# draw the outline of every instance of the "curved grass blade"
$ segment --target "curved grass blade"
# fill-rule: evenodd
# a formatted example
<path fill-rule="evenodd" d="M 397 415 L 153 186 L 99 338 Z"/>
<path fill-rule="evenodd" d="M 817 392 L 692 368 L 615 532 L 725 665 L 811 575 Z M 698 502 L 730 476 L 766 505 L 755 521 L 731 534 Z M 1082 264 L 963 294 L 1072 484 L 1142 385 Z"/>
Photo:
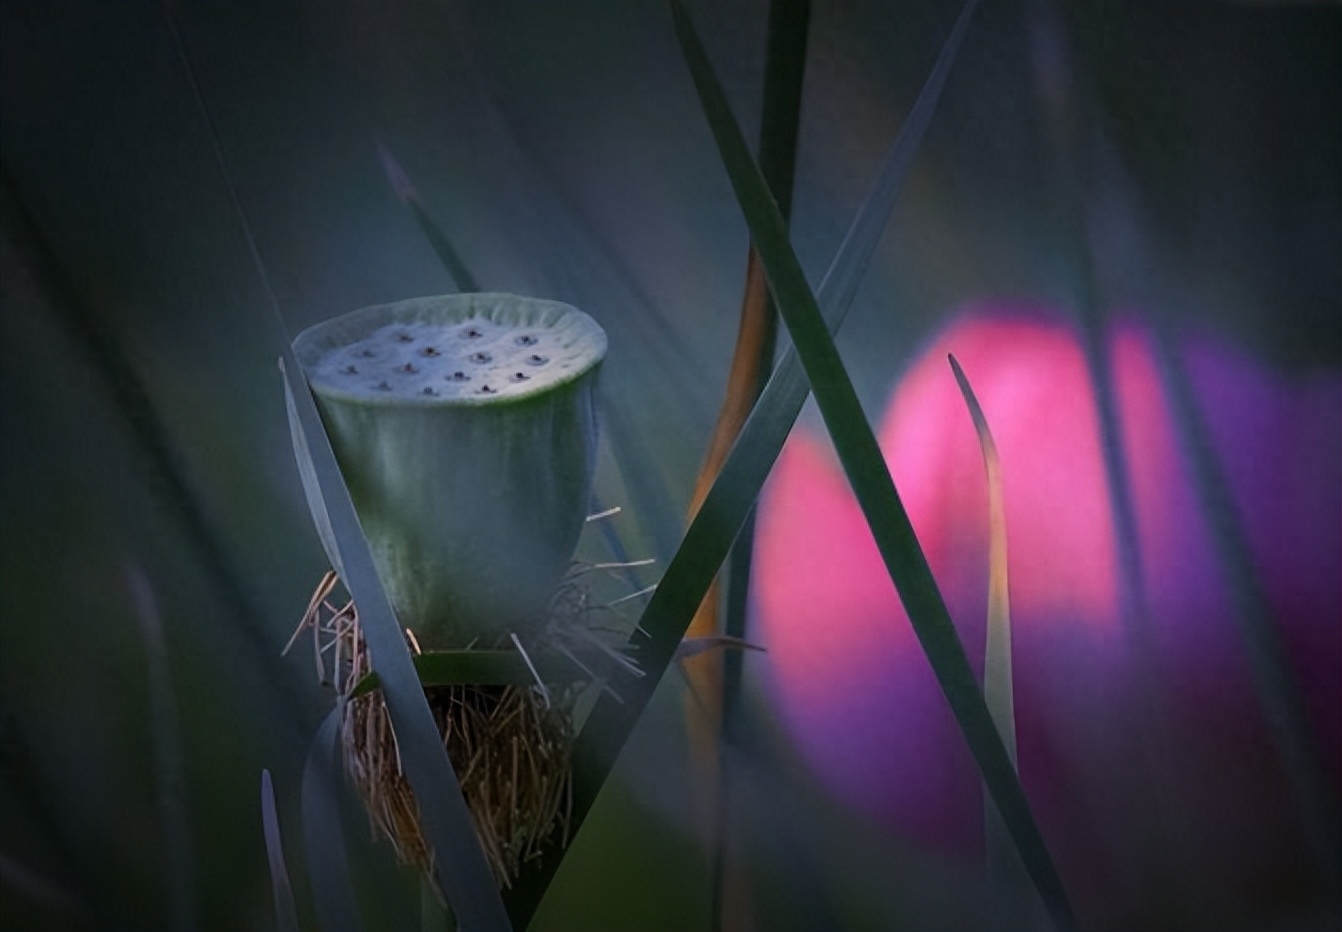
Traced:
<path fill-rule="evenodd" d="M 371 660 L 383 678 L 385 699 L 406 775 L 419 806 L 423 832 L 434 853 L 434 873 L 464 930 L 511 928 L 455 774 L 410 660 L 409 650 L 380 579 L 312 395 L 290 343 L 285 340 L 281 364 L 288 406 L 296 415 L 293 429 L 312 469 L 337 552 L 334 556 L 349 592 L 360 607 L 363 631 Z M 206 103 L 174 11 L 169 7 L 168 24 L 241 231 L 281 333 L 289 332 L 227 162 L 217 130 Z"/>
<path fill-rule="evenodd" d="M 918 638 L 1030 874 L 1059 927 L 1074 928 L 1075 919 L 1055 867 L 1037 827 L 1009 757 L 986 706 L 959 638 L 893 483 L 882 454 L 791 246 L 780 213 L 746 146 L 686 10 L 678 0 L 670 0 L 677 32 L 703 107 L 764 265 L 780 312 L 788 328 L 845 471 Z"/>
<path fill-rule="evenodd" d="M 742 528 L 808 394 L 810 388 L 794 349 L 787 349 L 671 560 L 638 625 L 648 638 L 640 642 L 639 667 L 648 674 L 641 681 L 625 675 L 614 689 L 621 701 L 602 695 L 591 713 L 575 747 L 574 791 L 570 830 L 576 834 L 615 763 L 624 742 L 674 655 L 691 619 Z M 967 29 L 976 0 L 964 6 L 925 84 L 888 153 L 882 169 L 821 284 L 818 294 L 831 332 L 837 329 L 844 319 L 930 121 Z M 519 927 L 527 922 L 559 864 L 559 856 L 548 857 L 515 884 L 508 905 Z"/>
<path fill-rule="evenodd" d="M 1005 506 L 999 454 L 984 413 L 962 368 L 951 354 L 948 359 L 971 416 L 984 459 L 989 501 L 989 568 L 986 652 L 983 693 L 986 703 L 1013 764 L 1017 764 L 1016 733 L 1014 711 Z"/>
<path fill-rule="evenodd" d="M 327 715 L 312 742 L 304 768 L 301 802 L 303 831 L 309 878 L 319 928 L 326 932 L 360 932 L 363 928 L 359 910 L 354 897 L 338 799 L 338 783 L 342 778 L 343 770 L 339 757 L 339 731 L 343 708 L 338 706 Z"/>
<path fill-rule="evenodd" d="M 962 368 L 952 354 L 948 360 L 973 422 L 984 461 L 988 494 L 989 520 L 989 565 L 987 611 L 987 628 L 983 685 L 984 700 L 1014 767 L 1018 767 L 1014 698 L 1005 504 L 999 454 L 984 413 Z M 1002 906 L 1014 906 L 1015 890 L 1022 885 L 1021 866 L 1009 834 L 995 805 L 985 788 L 985 850 L 988 873 Z"/>
<path fill-rule="evenodd" d="M 261 779 L 261 799 L 264 836 L 272 885 L 277 929 L 281 932 L 300 932 L 300 928 L 294 896 L 286 866 L 271 777 L 268 769 L 263 769 Z"/>

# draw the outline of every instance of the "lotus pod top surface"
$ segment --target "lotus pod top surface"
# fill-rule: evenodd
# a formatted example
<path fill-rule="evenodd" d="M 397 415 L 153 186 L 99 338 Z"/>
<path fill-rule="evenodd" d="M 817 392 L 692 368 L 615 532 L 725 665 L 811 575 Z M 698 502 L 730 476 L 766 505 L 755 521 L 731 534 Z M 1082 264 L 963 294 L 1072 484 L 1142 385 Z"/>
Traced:
<path fill-rule="evenodd" d="M 586 314 L 566 304 L 499 293 L 482 293 L 416 299 L 364 308 L 306 329 L 295 340 L 295 350 L 316 393 L 343 401 L 376 405 L 437 405 L 470 406 L 522 400 L 538 395 L 580 377 L 603 359 L 607 346 L 604 330 Z"/>
<path fill-rule="evenodd" d="M 307 329 L 294 342 L 381 579 L 399 620 L 432 649 L 496 644 L 507 633 L 539 631 L 546 622 L 546 609 L 569 564 L 588 511 L 596 458 L 595 382 L 606 347 L 605 333 L 591 317 L 563 303 L 501 294 L 460 294 L 415 299 L 357 310 Z M 339 568 L 339 551 L 324 518 L 319 491 L 313 490 L 306 450 L 296 439 L 295 448 L 318 529 L 333 564 Z"/>

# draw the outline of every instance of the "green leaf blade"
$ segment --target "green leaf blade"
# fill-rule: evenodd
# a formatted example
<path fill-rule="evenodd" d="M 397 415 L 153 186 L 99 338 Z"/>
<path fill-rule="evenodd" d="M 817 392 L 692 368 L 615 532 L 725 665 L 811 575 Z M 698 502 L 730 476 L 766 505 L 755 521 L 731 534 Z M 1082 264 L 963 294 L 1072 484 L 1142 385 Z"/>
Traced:
<path fill-rule="evenodd" d="M 611 685 L 622 701 L 602 696 L 587 721 L 576 744 L 572 831 L 578 831 L 620 753 L 624 739 L 638 719 L 677 648 L 696 609 L 746 521 L 763 486 L 811 389 L 794 348 L 787 348 L 667 567 L 638 624 L 648 640 L 639 642 L 638 662 L 646 678 L 616 677 Z M 917 99 L 886 156 L 882 168 L 820 286 L 818 293 L 830 331 L 836 331 L 843 321 L 920 146 L 963 39 L 975 4 L 965 5 Z M 529 918 L 559 864 L 553 855 L 516 884 L 508 906 L 520 927 Z M 607 411 L 607 421 L 620 410 Z"/>
<path fill-rule="evenodd" d="M 344 582 L 360 608 L 361 626 L 373 665 L 377 669 L 405 771 L 419 807 L 422 829 L 434 853 L 434 873 L 463 930 L 512 928 L 475 830 L 458 780 L 435 725 L 405 641 L 382 584 L 311 393 L 292 348 L 286 347 L 282 366 L 288 402 L 294 414 L 295 438 L 308 454 L 330 528 Z"/>
<path fill-rule="evenodd" d="M 846 371 L 789 242 L 782 217 L 740 133 L 683 4 L 672 0 L 672 12 L 685 56 L 726 167 L 757 246 L 781 314 L 789 330 L 848 478 L 919 640 L 1031 876 L 1059 927 L 1071 928 L 1077 925 L 1059 876 L 1036 825 L 1014 769 L 983 698 L 963 648 Z"/>

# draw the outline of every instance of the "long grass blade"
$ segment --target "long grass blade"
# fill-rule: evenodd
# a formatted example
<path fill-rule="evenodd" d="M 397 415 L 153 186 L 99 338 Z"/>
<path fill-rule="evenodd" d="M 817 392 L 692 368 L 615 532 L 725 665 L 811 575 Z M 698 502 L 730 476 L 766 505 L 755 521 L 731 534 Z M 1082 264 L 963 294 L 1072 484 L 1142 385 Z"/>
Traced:
<path fill-rule="evenodd" d="M 781 314 L 789 330 L 846 473 L 919 640 L 1031 876 L 1059 927 L 1074 928 L 1075 920 L 1060 879 L 1032 815 L 1010 759 L 985 704 L 966 655 L 843 364 L 789 242 L 785 225 L 742 137 L 686 10 L 680 2 L 672 0 L 673 16 L 685 56 L 738 199 L 755 240 Z"/>
<path fill-rule="evenodd" d="M 422 232 L 459 291 L 466 292 L 475 292 L 480 290 L 476 280 L 448 238 L 429 215 L 418 193 L 404 170 L 386 146 L 378 142 L 376 147 L 381 163 L 396 194 L 411 210 Z"/>
<path fill-rule="evenodd" d="M 1162 380 L 1169 396 L 1180 441 L 1193 473 L 1203 513 L 1211 530 L 1211 536 L 1249 660 L 1255 687 L 1296 799 L 1301 822 L 1335 904 L 1342 906 L 1342 807 L 1339 803 L 1339 787 L 1328 777 L 1311 729 L 1304 699 L 1268 599 L 1266 587 L 1252 555 L 1242 518 L 1231 494 L 1229 482 L 1217 457 L 1189 377 L 1167 333 L 1160 333 L 1154 344 Z"/>
<path fill-rule="evenodd" d="M 111 405 L 120 415 L 144 463 L 153 500 L 180 531 L 192 556 L 207 577 L 225 613 L 233 620 L 250 669 L 259 671 L 252 681 L 262 688 L 274 689 L 273 703 L 284 708 L 299 708 L 303 696 L 291 677 L 286 677 L 260 620 L 266 617 L 234 553 L 210 517 L 209 511 L 190 479 L 169 426 L 139 372 L 128 358 L 118 337 L 64 266 L 34 213 L 24 201 L 8 168 L 0 161 L 0 209 L 7 247 L 15 249 L 16 265 L 29 274 L 42 301 L 76 341 L 92 372 L 96 374 Z"/>
<path fill-rule="evenodd" d="M 342 710 L 338 707 L 328 714 L 314 738 L 305 763 L 302 785 L 301 808 L 308 872 L 318 924 L 322 932 L 359 932 L 364 928 L 354 895 L 343 830 L 338 791 L 343 769 L 339 756 L 339 732 Z"/>
<path fill-rule="evenodd" d="M 480 290 L 480 284 L 429 210 L 407 173 L 387 147 L 379 142 L 376 147 L 387 178 L 397 196 L 410 208 L 421 231 L 458 289 L 463 292 Z M 615 439 L 612 444 L 617 465 L 627 484 L 636 490 L 643 489 L 645 493 L 634 496 L 641 502 L 654 502 L 665 496 L 650 495 L 648 477 L 652 474 L 643 460 L 647 457 L 638 445 L 629 440 L 629 431 L 622 418 L 607 414 Z M 619 561 L 628 562 L 623 545 L 609 523 L 602 523 L 599 530 L 611 552 Z M 604 510 L 594 490 L 592 506 L 597 513 Z M 638 588 L 633 573 L 625 573 L 633 588 Z M 665 523 L 653 522 L 659 528 Z"/>
<path fill-rule="evenodd" d="M 693 521 L 687 529 L 638 625 L 647 637 L 639 642 L 639 667 L 648 674 L 641 681 L 625 676 L 612 689 L 621 699 L 603 696 L 593 709 L 575 747 L 574 789 L 571 831 L 576 834 L 615 763 L 624 742 L 674 655 L 691 619 L 752 510 L 754 503 L 810 391 L 794 348 L 789 348 L 773 373 Z M 819 295 L 830 330 L 836 331 L 845 317 L 934 112 L 967 29 L 976 0 L 971 0 L 962 10 L 932 70 L 883 163 L 883 167 L 820 286 Z M 548 857 L 515 884 L 509 907 L 519 926 L 527 921 L 559 864 L 558 857 Z"/>
<path fill-rule="evenodd" d="M 271 777 L 268 770 L 263 768 L 261 778 L 261 798 L 263 830 L 271 878 L 277 929 L 281 932 L 300 932 L 300 926 L 293 892 L 284 855 L 281 835 Z"/>
<path fill-rule="evenodd" d="M 380 579 L 310 391 L 291 347 L 285 346 L 286 397 L 297 416 L 296 424 L 315 473 L 338 552 L 344 582 L 359 609 L 363 633 L 384 694 L 404 769 L 419 808 L 423 831 L 434 853 L 434 873 L 464 930 L 511 928 L 456 777 L 436 727 L 406 643 Z"/>
<path fill-rule="evenodd" d="M 1157 325 L 1154 349 L 1182 451 L 1187 460 L 1250 665 L 1254 685 L 1300 813 L 1300 822 L 1335 904 L 1342 906 L 1342 809 L 1336 781 L 1329 778 L 1311 729 L 1301 692 L 1249 544 L 1241 514 L 1233 502 L 1225 472 L 1208 435 L 1206 421 L 1168 325 Z M 1109 183 L 1117 182 L 1122 170 L 1103 135 L 1089 133 L 1095 122 L 1084 93 L 1051 93 L 1042 87 L 1060 175 L 1059 209 L 1076 287 L 1078 310 L 1101 421 L 1101 432 L 1125 590 L 1132 638 L 1135 650 L 1149 656 L 1154 650 L 1128 465 L 1123 450 L 1120 417 L 1109 356 L 1097 266 L 1099 254 L 1089 234 L 1099 213 L 1082 162 L 1096 148 Z M 1148 674 L 1147 755 L 1158 762 L 1177 752 L 1165 723 L 1159 683 Z M 1068 59 L 1059 29 L 1042 7 L 1037 28 L 1054 46 L 1047 58 L 1066 67 Z M 1164 821 L 1180 829 L 1183 816 L 1162 785 L 1155 784 Z M 1061 71 L 1063 87 L 1077 84 L 1073 75 Z"/>
<path fill-rule="evenodd" d="M 1042 4 L 1031 8 L 1033 36 L 1038 44 L 1035 57 L 1037 92 L 1053 158 L 1053 197 L 1060 251 L 1069 274 L 1075 314 L 1094 399 L 1108 505 L 1112 517 L 1118 588 L 1118 610 L 1131 669 L 1136 679 L 1141 729 L 1131 740 L 1144 803 L 1155 817 L 1133 829 L 1145 835 L 1141 845 L 1151 853 L 1137 867 L 1143 883 L 1159 897 L 1179 904 L 1188 895 L 1187 872 L 1177 868 L 1188 859 L 1184 851 L 1188 819 L 1165 775 L 1170 761 L 1177 761 L 1182 749 L 1176 745 L 1171 727 L 1168 691 L 1159 675 L 1158 653 L 1140 541 L 1130 465 L 1124 448 L 1122 420 L 1115 377 L 1111 364 L 1101 289 L 1088 240 L 1091 231 L 1086 192 L 1089 167 L 1084 164 L 1093 129 L 1089 108 L 1094 96 L 1080 89 L 1082 77 L 1070 62 L 1072 54 L 1056 8 Z"/>
<path fill-rule="evenodd" d="M 382 584 L 314 400 L 291 345 L 285 341 L 281 363 L 289 409 L 295 415 L 293 430 L 314 477 L 337 552 L 336 562 L 350 594 L 359 606 L 363 631 L 370 658 L 382 679 L 383 691 L 405 773 L 419 808 L 423 832 L 434 854 L 434 874 L 465 932 L 511 927 L 453 769 L 413 667 L 407 645 Z M 177 49 L 244 239 L 280 330 L 289 332 L 224 154 L 223 149 L 174 14 L 168 17 Z"/>
<path fill-rule="evenodd" d="M 720 750 L 736 730 L 735 714 L 739 696 L 742 664 L 739 654 L 723 656 L 712 654 L 682 665 L 691 685 L 686 717 L 701 760 L 705 814 L 713 835 L 712 872 L 712 912 L 716 928 L 750 926 L 749 880 L 733 851 L 734 823 L 730 758 Z M 761 171 L 785 219 L 790 216 L 810 22 L 810 0 L 772 0 L 769 10 L 759 149 Z M 777 312 L 773 305 L 754 244 L 749 251 L 738 336 L 729 376 L 728 389 L 692 499 L 690 518 L 699 508 L 764 387 L 771 370 L 777 335 Z M 719 622 L 721 575 L 715 580 L 690 625 L 688 634 L 704 641 L 725 628 L 727 640 L 744 644 L 754 521 L 747 521 L 732 550 L 726 584 L 725 619 Z"/>

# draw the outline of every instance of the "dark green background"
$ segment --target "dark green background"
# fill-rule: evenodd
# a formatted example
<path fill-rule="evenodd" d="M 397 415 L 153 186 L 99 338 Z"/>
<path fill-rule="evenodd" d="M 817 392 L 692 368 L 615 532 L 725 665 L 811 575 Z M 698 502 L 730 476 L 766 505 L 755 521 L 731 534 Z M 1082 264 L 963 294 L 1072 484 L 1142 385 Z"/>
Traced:
<path fill-rule="evenodd" d="M 0 155 L 4 163 L 0 593 L 0 857 L 0 912 L 6 928 L 172 928 L 163 796 L 156 785 L 146 651 L 125 578 L 132 564 L 152 580 L 162 617 L 184 770 L 182 794 L 196 920 L 211 929 L 273 926 L 258 800 L 259 769 L 273 772 L 291 861 L 302 864 L 297 795 L 307 744 L 326 706 L 307 655 L 278 656 L 324 566 L 293 463 L 275 359 L 284 338 L 248 256 L 160 4 L 7 2 L 0 4 Z M 639 458 L 623 482 L 605 458 L 597 494 L 626 510 L 613 524 L 630 555 L 669 559 L 727 374 L 747 237 L 675 43 L 667 11 L 660 2 L 456 3 L 180 4 L 179 18 L 289 331 L 354 308 L 453 288 L 377 163 L 375 139 L 391 148 L 483 287 L 567 300 L 596 316 L 612 336 L 603 389 L 606 423 Z M 1285 370 L 1338 365 L 1342 333 L 1342 14 L 1336 6 L 1124 3 L 1056 6 L 989 2 L 979 11 L 895 217 L 839 342 L 869 413 L 876 415 L 903 362 L 958 305 L 987 296 L 1065 301 L 1070 292 L 1030 42 L 1052 23 L 1072 57 L 1073 92 L 1088 103 L 1102 136 L 1091 169 L 1109 195 L 1101 215 L 1115 247 L 1097 258 L 1107 301 L 1225 333 Z M 955 18 L 955 3 L 816 2 L 798 164 L 793 241 L 816 283 Z M 762 926 L 805 928 L 825 919 L 856 927 L 962 928 L 982 919 L 964 868 L 919 857 L 823 800 L 782 749 L 755 762 L 740 808 L 756 815 L 751 854 Z M 707 861 L 690 835 L 678 676 L 673 670 L 537 917 L 549 929 L 695 929 L 709 925 Z M 756 135 L 766 7 L 752 2 L 691 7 L 749 137 Z M 371 923 L 394 929 L 416 920 L 416 893 L 353 813 L 350 835 Z M 20 865 L 56 884 L 62 905 L 41 904 L 16 880 Z M 579 552 L 605 558 L 606 545 L 591 533 Z"/>

